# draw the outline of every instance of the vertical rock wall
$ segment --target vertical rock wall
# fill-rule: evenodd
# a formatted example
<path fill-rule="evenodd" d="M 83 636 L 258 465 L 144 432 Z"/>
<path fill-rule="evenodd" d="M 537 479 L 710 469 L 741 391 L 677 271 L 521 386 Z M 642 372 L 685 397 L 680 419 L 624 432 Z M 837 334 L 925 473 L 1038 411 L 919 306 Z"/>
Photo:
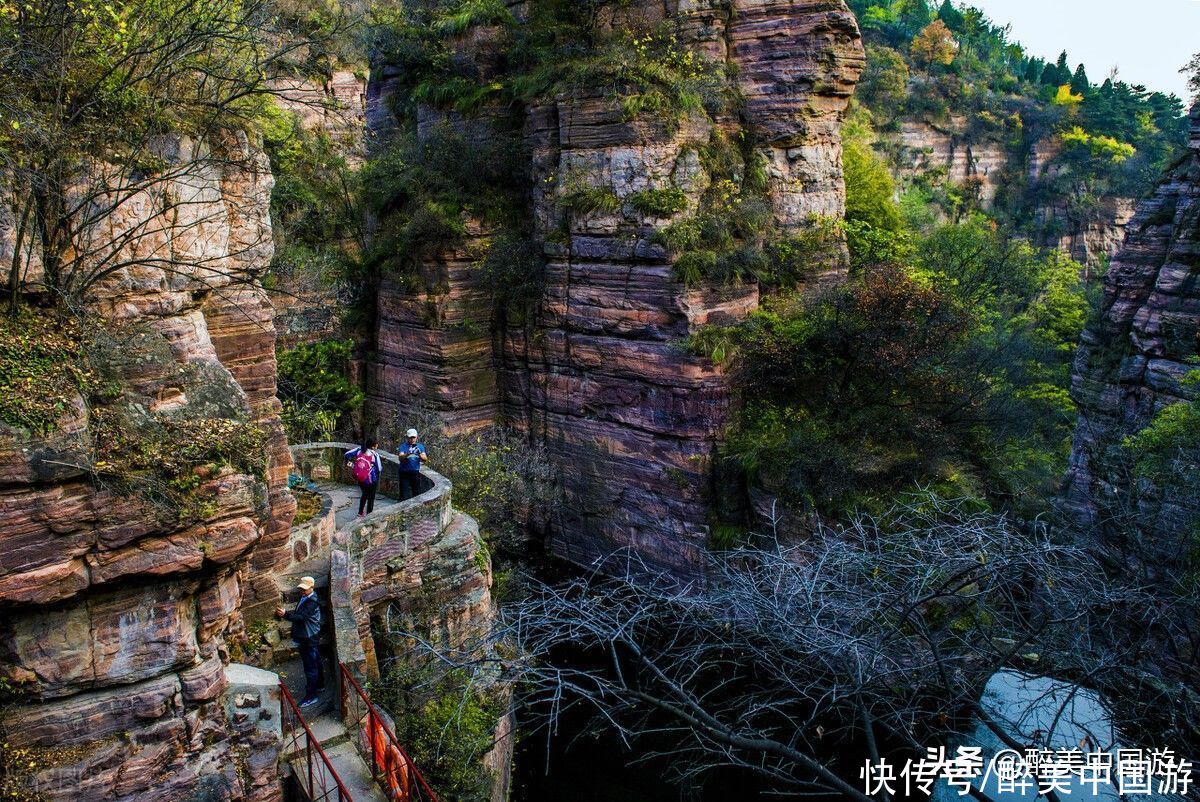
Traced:
<path fill-rule="evenodd" d="M 385 276 L 378 287 L 376 357 L 367 367 L 370 414 L 386 428 L 397 411 L 418 400 L 441 413 L 451 434 L 491 425 L 500 415 L 493 341 L 493 306 L 491 296 L 482 282 L 476 255 L 483 233 L 478 221 L 468 220 L 468 242 L 459 248 L 443 250 L 423 262 L 411 283 Z"/>
<path fill-rule="evenodd" d="M 757 286 L 685 286 L 675 279 L 671 256 L 653 238 L 672 218 L 650 218 L 633 209 L 628 196 L 643 189 L 679 188 L 693 210 L 708 183 L 697 154 L 718 131 L 733 141 L 748 135 L 765 160 L 776 223 L 784 230 L 801 229 L 814 214 L 839 216 L 845 211 L 839 125 L 864 62 L 856 21 L 841 0 L 735 0 L 731 3 L 685 0 L 677 3 L 634 2 L 615 9 L 611 27 L 644 27 L 675 19 L 681 42 L 732 68 L 744 103 L 738 112 L 718 119 L 693 114 L 675 126 L 646 114 L 629 120 L 607 96 L 558 98 L 528 110 L 524 136 L 531 151 L 531 209 L 548 261 L 539 312 L 520 326 L 501 327 L 494 338 L 459 322 L 488 327 L 492 318 L 470 262 L 462 253 L 443 255 L 423 268 L 438 289 L 437 297 L 385 283 L 379 298 L 379 357 L 371 371 L 370 396 L 376 420 L 420 400 L 437 402 L 452 431 L 502 421 L 524 428 L 545 445 L 559 469 L 567 496 L 563 520 L 556 522 L 551 540 L 556 552 L 583 563 L 621 546 L 634 546 L 652 566 L 688 574 L 698 561 L 713 504 L 712 456 L 728 413 L 729 395 L 725 380 L 709 361 L 687 352 L 680 341 L 702 324 L 738 321 L 758 304 Z M 580 214 L 561 207 L 557 190 L 570 177 L 614 194 L 620 203 L 616 211 Z M 388 89 L 385 71 L 369 95 L 379 99 Z M 835 278 L 841 265 L 819 267 Z M 386 115 L 380 115 L 375 127 L 386 130 Z"/>
<path fill-rule="evenodd" d="M 175 262 L 169 270 L 141 261 L 106 278 L 92 293 L 94 310 L 114 332 L 135 332 L 111 357 L 120 365 L 119 404 L 131 414 L 256 421 L 267 432 L 268 468 L 265 478 L 224 470 L 206 473 L 197 494 L 213 502 L 202 519 L 181 527 L 164 523 L 138 494 L 116 491 L 94 482 L 89 469 L 94 412 L 79 399 L 48 438 L 0 426 L 0 676 L 15 693 L 0 715 L 6 747 L 32 750 L 28 781 L 48 800 L 255 799 L 279 799 L 275 735 L 259 726 L 260 711 L 240 711 L 224 703 L 231 643 L 242 629 L 243 604 L 259 608 L 273 602 L 258 592 L 285 542 L 294 507 L 285 485 L 290 459 L 278 420 L 271 308 L 253 277 L 268 264 L 272 251 L 268 201 L 272 180 L 265 158 L 241 135 L 222 145 L 226 159 L 208 162 L 196 144 L 177 139 L 170 148 L 177 165 L 198 157 L 205 165 L 183 178 L 165 182 L 100 224 L 106 237 L 139 227 L 153 234 L 133 240 L 144 253 L 169 254 Z"/>
<path fill-rule="evenodd" d="M 1192 361 L 1200 348 L 1200 110 L 1193 109 L 1189 154 L 1168 174 L 1152 196 L 1140 204 L 1128 228 L 1128 236 L 1105 277 L 1105 296 L 1102 317 L 1085 334 L 1073 368 L 1072 392 L 1081 409 L 1065 489 L 1065 506 L 1082 524 L 1097 531 L 1116 516 L 1133 516 L 1152 542 L 1155 537 L 1181 533 L 1194 526 L 1199 511 L 1194 495 L 1171 496 L 1156 488 L 1132 482 L 1128 472 L 1128 456 L 1120 447 L 1121 439 L 1145 426 L 1160 409 L 1190 397 L 1180 380 L 1197 366 Z"/>

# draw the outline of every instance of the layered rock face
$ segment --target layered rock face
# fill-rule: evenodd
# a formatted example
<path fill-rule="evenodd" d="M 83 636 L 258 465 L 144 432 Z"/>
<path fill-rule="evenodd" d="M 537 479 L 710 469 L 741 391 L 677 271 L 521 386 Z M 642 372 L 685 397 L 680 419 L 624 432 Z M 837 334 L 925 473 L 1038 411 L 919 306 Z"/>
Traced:
<path fill-rule="evenodd" d="M 531 212 L 548 261 L 538 312 L 520 326 L 494 326 L 463 254 L 447 254 L 427 268 L 441 276 L 439 301 L 386 284 L 380 298 L 379 353 L 370 392 L 377 420 L 425 398 L 438 401 L 451 430 L 502 421 L 524 429 L 545 446 L 561 472 L 566 513 L 553 527 L 551 542 L 556 552 L 582 563 L 624 546 L 633 547 L 653 567 L 681 575 L 693 572 L 700 558 L 714 501 L 712 459 L 730 404 L 727 383 L 715 365 L 685 349 L 680 341 L 703 324 L 735 322 L 757 306 L 759 289 L 752 284 L 730 287 L 707 281 L 689 288 L 676 279 L 672 256 L 654 240 L 655 233 L 694 209 L 711 180 L 702 167 L 699 151 L 718 134 L 736 142 L 747 136 L 765 164 L 775 224 L 783 231 L 802 229 L 814 215 L 839 216 L 845 211 L 839 126 L 864 61 L 856 21 L 841 0 L 735 0 L 731 3 L 682 1 L 677 3 L 634 2 L 617 8 L 612 28 L 648 29 L 664 19 L 676 21 L 680 43 L 734 69 L 744 105 L 739 116 L 686 115 L 676 126 L 649 114 L 630 118 L 600 89 L 592 96 L 562 97 L 527 109 L 525 140 L 531 151 Z M 660 219 L 638 211 L 630 200 L 634 192 L 678 189 L 688 198 L 685 212 Z M 561 201 L 570 181 L 616 197 L 617 209 L 579 214 Z M 842 265 L 817 265 L 815 273 L 836 279 Z M 444 324 L 469 319 L 477 328 Z"/>
<path fill-rule="evenodd" d="M 919 175 L 943 171 L 947 181 L 970 188 L 978 202 L 985 207 L 990 206 L 994 200 L 1009 159 L 1008 151 L 1001 143 L 990 141 L 968 141 L 959 131 L 967 129 L 966 121 L 956 117 L 944 128 L 929 123 L 909 120 L 902 121 L 894 142 L 901 176 L 910 179 Z"/>
<path fill-rule="evenodd" d="M 1084 525 L 1099 533 L 1105 524 L 1133 520 L 1138 528 L 1150 535 L 1146 543 L 1169 543 L 1171 535 L 1189 531 L 1200 512 L 1194 492 L 1174 494 L 1131 480 L 1128 454 L 1119 446 L 1123 437 L 1142 428 L 1164 407 L 1189 398 L 1194 391 L 1181 386 L 1181 378 L 1197 368 L 1191 361 L 1200 349 L 1200 107 L 1192 115 L 1189 154 L 1167 175 L 1154 194 L 1140 205 L 1128 227 L 1129 235 L 1106 276 L 1103 313 L 1097 324 L 1086 331 L 1073 369 L 1072 392 L 1081 407 L 1065 489 L 1065 507 Z"/>
<path fill-rule="evenodd" d="M 416 399 L 441 411 L 449 433 L 471 431 L 495 422 L 500 413 L 495 352 L 493 346 L 493 306 L 491 296 L 483 284 L 475 255 L 482 233 L 478 220 L 468 220 L 468 242 L 459 248 L 443 250 L 421 264 L 416 282 L 400 282 L 387 276 L 378 287 L 376 347 L 378 357 L 367 366 L 369 403 L 376 419 L 386 422 Z M 398 432 L 408 426 L 397 420 Z"/>
<path fill-rule="evenodd" d="M 956 187 L 972 202 L 985 209 L 991 208 L 1004 181 L 1022 180 L 1033 186 L 1050 182 L 1058 169 L 1049 163 L 1060 150 L 1055 140 L 1039 141 L 1032 146 L 1027 163 L 1021 163 L 1010 146 L 1000 141 L 977 136 L 968 136 L 969 120 L 953 116 L 945 126 L 914 120 L 901 120 L 897 133 L 883 136 L 885 147 L 891 152 L 893 172 L 903 184 L 921 177 L 935 176 Z M 1117 253 L 1124 239 L 1125 228 L 1134 213 L 1134 199 L 1119 197 L 1103 197 L 1088 219 L 1081 219 L 1063 202 L 1043 204 L 1034 211 L 1036 226 L 1042 233 L 1039 245 L 1057 248 L 1085 266 L 1090 271 Z"/>
<path fill-rule="evenodd" d="M 148 496 L 92 479 L 96 414 L 79 399 L 48 438 L 0 426 L 0 674 L 17 693 L 0 717 L 7 747 L 32 749 L 31 785 L 47 799 L 100 800 L 184 799 L 196 794 L 223 799 L 278 799 L 277 735 L 260 725 L 274 714 L 271 700 L 260 698 L 252 712 L 226 697 L 230 644 L 241 630 L 245 610 L 265 610 L 278 599 L 268 576 L 285 551 L 294 506 L 285 481 L 291 461 L 277 416 L 272 308 L 252 277 L 272 256 L 268 199 L 273 181 L 265 158 L 241 134 L 222 144 L 222 158 L 210 162 L 200 147 L 181 139 L 172 144 L 176 168 L 198 159 L 204 166 L 156 186 L 101 223 L 105 237 L 136 229 L 152 233 L 131 240 L 146 253 L 171 254 L 170 269 L 142 260 L 105 278 L 91 293 L 93 310 L 114 334 L 115 401 L 108 407 L 134 420 L 210 420 L 214 426 L 257 424 L 265 437 L 261 476 L 226 469 L 197 473 L 201 514 L 180 525 L 155 510 Z"/>

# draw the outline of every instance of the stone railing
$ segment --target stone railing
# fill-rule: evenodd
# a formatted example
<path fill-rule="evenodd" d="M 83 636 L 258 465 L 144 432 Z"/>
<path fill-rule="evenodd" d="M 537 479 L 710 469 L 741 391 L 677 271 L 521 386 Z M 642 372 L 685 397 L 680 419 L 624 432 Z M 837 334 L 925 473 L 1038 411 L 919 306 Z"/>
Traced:
<path fill-rule="evenodd" d="M 359 447 L 352 443 L 330 441 L 292 445 L 290 449 L 297 472 L 306 477 L 314 478 L 314 468 L 323 467 L 331 481 L 351 485 L 355 484 L 343 459 L 346 452 Z M 380 480 L 379 495 L 399 500 L 398 475 L 399 456 L 379 448 L 378 453 L 385 464 Z M 444 479 L 439 474 L 423 467 L 421 471 L 422 495 L 433 489 L 437 479 Z M 395 467 L 391 470 L 387 469 L 389 464 Z"/>
<path fill-rule="evenodd" d="M 451 481 L 437 472 L 423 468 L 421 472 L 423 492 L 412 498 L 384 507 L 377 506 L 374 511 L 343 526 L 334 535 L 330 550 L 330 599 L 338 659 L 360 678 L 373 677 L 377 672 L 371 635 L 368 608 L 387 585 L 388 575 L 410 554 L 441 534 L 452 520 Z M 310 478 L 315 473 L 328 475 L 332 480 L 352 484 L 344 459 L 345 452 L 358 447 L 351 443 L 319 442 L 292 446 L 291 451 L 298 472 Z M 389 498 L 398 499 L 397 455 L 380 450 L 385 466 L 380 482 L 380 492 Z M 313 471 L 319 466 L 329 471 Z"/>
<path fill-rule="evenodd" d="M 327 494 L 321 494 L 321 508 L 311 519 L 303 523 L 293 525 L 289 537 L 289 549 L 292 557 L 288 568 L 304 563 L 312 557 L 327 551 L 332 541 L 336 528 L 332 497 Z"/>

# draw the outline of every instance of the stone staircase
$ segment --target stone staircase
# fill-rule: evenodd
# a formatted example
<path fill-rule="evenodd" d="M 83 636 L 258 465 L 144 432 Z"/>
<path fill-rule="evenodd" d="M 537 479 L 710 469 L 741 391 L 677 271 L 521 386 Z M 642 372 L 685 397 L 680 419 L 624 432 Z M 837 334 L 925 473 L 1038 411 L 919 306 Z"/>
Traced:
<path fill-rule="evenodd" d="M 320 744 L 331 765 L 354 802 L 387 802 L 387 798 L 372 778 L 370 770 L 360 755 L 335 710 L 328 710 L 308 720 L 309 728 Z M 307 769 L 301 756 L 285 756 L 294 772 L 300 773 Z"/>
<path fill-rule="evenodd" d="M 387 802 L 386 797 L 372 778 L 368 767 L 360 755 L 340 718 L 337 695 L 337 666 L 326 659 L 325 668 L 326 689 L 317 704 L 301 710 L 302 716 L 327 757 L 332 768 L 347 790 L 353 802 Z M 302 698 L 305 681 L 301 662 L 296 658 L 279 667 L 280 680 L 297 700 Z M 298 777 L 308 770 L 307 760 L 302 751 L 289 753 L 285 751 L 280 757 Z M 336 793 L 328 799 L 336 802 Z M 314 755 L 314 766 L 319 766 Z"/>

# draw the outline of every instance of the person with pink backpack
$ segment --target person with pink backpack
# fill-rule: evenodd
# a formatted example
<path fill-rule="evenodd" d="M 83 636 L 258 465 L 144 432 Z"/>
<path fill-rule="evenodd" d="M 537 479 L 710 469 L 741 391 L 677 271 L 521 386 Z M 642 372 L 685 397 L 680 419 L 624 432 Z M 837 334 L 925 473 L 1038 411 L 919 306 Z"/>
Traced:
<path fill-rule="evenodd" d="M 364 518 L 364 507 L 366 515 L 372 512 L 379 481 L 382 471 L 382 461 L 378 451 L 378 441 L 372 437 L 363 441 L 363 445 L 345 453 L 346 464 L 362 492 L 359 503 L 357 518 Z"/>

